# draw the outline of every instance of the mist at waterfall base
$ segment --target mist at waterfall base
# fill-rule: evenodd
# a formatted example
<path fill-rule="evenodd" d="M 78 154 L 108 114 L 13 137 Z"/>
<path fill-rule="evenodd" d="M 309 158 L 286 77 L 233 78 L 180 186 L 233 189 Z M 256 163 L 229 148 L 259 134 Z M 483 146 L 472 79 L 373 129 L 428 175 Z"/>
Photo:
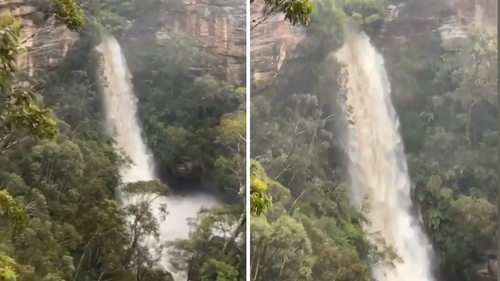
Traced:
<path fill-rule="evenodd" d="M 432 247 L 416 218 L 411 212 L 410 181 L 401 137 L 399 133 L 399 121 L 390 97 L 391 89 L 383 58 L 374 47 L 366 34 L 353 28 L 346 28 L 344 46 L 334 54 L 335 58 L 345 66 L 341 79 L 341 83 L 345 91 L 345 100 L 343 104 L 344 113 L 347 119 L 345 131 L 346 139 L 344 147 L 348 158 L 348 170 L 350 182 L 351 201 L 358 206 L 367 198 L 369 223 L 364 227 L 370 234 L 377 234 L 385 240 L 385 246 L 391 246 L 400 260 L 393 261 L 393 266 L 382 263 L 373 267 L 373 277 L 379 281 L 433 281 L 431 262 Z"/>
<path fill-rule="evenodd" d="M 102 55 L 101 71 L 105 81 L 105 85 L 102 90 L 107 129 L 115 141 L 115 150 L 126 155 L 133 163 L 125 167 L 121 167 L 119 172 L 123 184 L 144 181 L 156 180 L 154 161 L 142 137 L 142 131 L 138 121 L 137 110 L 137 99 L 133 91 L 132 78 L 120 45 L 113 36 L 103 36 L 101 43 L 96 49 Z M 145 243 L 154 253 L 159 243 L 173 241 L 177 239 L 184 239 L 189 237 L 189 228 L 187 219 L 196 217 L 198 211 L 204 207 L 210 208 L 216 204 L 215 199 L 207 195 L 185 196 L 153 197 L 149 195 L 133 197 L 133 196 L 120 198 L 125 206 L 140 200 L 152 200 L 151 210 L 159 223 L 160 238 L 158 242 L 152 238 Z M 187 279 L 185 272 L 176 272 L 171 265 L 168 253 L 163 253 L 160 264 L 173 275 L 175 281 L 182 281 Z M 166 203 L 168 214 L 163 222 L 160 207 Z M 119 185 L 116 194 L 121 194 Z"/>

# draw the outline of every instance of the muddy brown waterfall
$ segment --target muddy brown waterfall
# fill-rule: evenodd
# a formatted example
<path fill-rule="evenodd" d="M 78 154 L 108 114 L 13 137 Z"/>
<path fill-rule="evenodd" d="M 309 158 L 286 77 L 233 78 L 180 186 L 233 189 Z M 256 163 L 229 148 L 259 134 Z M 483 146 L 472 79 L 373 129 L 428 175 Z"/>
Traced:
<path fill-rule="evenodd" d="M 133 163 L 120 169 L 120 176 L 123 183 L 156 180 L 154 161 L 142 137 L 142 131 L 138 121 L 137 110 L 137 99 L 134 94 L 129 70 L 120 46 L 116 39 L 111 36 L 104 36 L 101 43 L 96 50 L 102 55 L 101 72 L 105 80 L 104 86 L 102 91 L 107 129 L 115 141 L 115 148 L 118 153 L 124 153 Z M 186 197 L 170 196 L 172 197 L 157 197 L 152 199 L 151 210 L 159 223 L 160 240 L 151 239 L 143 242 L 149 247 L 153 253 L 158 244 L 175 240 L 188 238 L 189 234 L 188 218 L 195 217 L 198 211 L 204 206 L 209 207 L 215 204 L 214 199 L 206 196 Z M 161 265 L 171 272 L 176 281 L 184 281 L 188 278 L 183 270 L 174 270 L 171 265 L 169 255 L 164 253 L 161 259 Z M 121 198 L 124 205 L 140 200 L 148 200 L 148 195 L 137 197 L 125 197 Z M 167 204 L 168 214 L 165 221 L 158 209 L 162 204 Z M 118 195 L 121 187 L 117 187 Z"/>
<path fill-rule="evenodd" d="M 401 137 L 399 133 L 399 122 L 390 98 L 390 85 L 384 65 L 383 58 L 372 45 L 368 36 L 362 32 L 352 29 L 346 29 L 344 46 L 333 55 L 345 66 L 343 80 L 346 96 L 344 103 L 345 114 L 348 120 L 345 149 L 349 158 L 349 170 L 352 199 L 358 206 L 366 197 L 369 211 L 368 218 L 370 222 L 365 227 L 368 232 L 375 233 L 384 238 L 386 246 L 391 246 L 401 260 L 394 261 L 394 266 L 378 265 L 373 270 L 374 277 L 379 281 L 434 281 L 431 271 L 431 258 L 432 250 L 426 235 L 417 222 L 417 217 L 411 213 L 410 181 Z"/>

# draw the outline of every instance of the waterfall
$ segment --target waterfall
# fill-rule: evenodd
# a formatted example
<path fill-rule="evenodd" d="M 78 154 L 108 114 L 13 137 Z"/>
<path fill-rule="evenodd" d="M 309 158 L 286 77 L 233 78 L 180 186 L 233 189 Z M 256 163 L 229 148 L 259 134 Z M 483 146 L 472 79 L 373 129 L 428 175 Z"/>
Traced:
<path fill-rule="evenodd" d="M 122 183 L 156 180 L 154 161 L 142 137 L 142 131 L 137 118 L 137 99 L 134 94 L 131 74 L 128 69 L 126 61 L 119 44 L 115 38 L 110 36 L 104 36 L 97 50 L 102 56 L 101 70 L 106 84 L 103 90 L 104 109 L 106 118 L 106 126 L 115 142 L 115 150 L 127 156 L 132 161 L 131 165 L 121 167 L 119 171 Z M 120 198 L 125 206 L 139 200 L 152 200 L 151 210 L 159 224 L 160 241 L 145 242 L 153 254 L 158 243 L 173 241 L 177 239 L 185 239 L 189 237 L 188 218 L 196 217 L 197 213 L 201 208 L 214 206 L 216 202 L 213 198 L 206 196 L 181 197 L 177 196 L 151 198 L 146 195 L 138 197 L 126 197 Z M 187 279 L 185 272 L 176 272 L 171 265 L 169 255 L 164 253 L 161 258 L 161 265 L 173 275 L 175 281 L 183 281 Z M 161 205 L 167 205 L 168 214 L 166 219 L 162 220 Z M 121 194 L 119 186 L 116 193 Z"/>
<path fill-rule="evenodd" d="M 398 132 L 399 122 L 390 98 L 390 85 L 382 57 L 371 44 L 368 36 L 362 32 L 351 30 L 346 30 L 344 46 L 334 54 L 336 59 L 344 65 L 344 82 L 345 95 L 344 112 L 348 120 L 345 149 L 349 159 L 348 167 L 351 187 L 352 199 L 355 204 L 361 204 L 366 197 L 369 211 L 368 218 L 370 222 L 366 226 L 366 230 L 371 233 L 377 233 L 384 239 L 387 246 L 391 246 L 400 259 L 394 261 L 393 266 L 382 264 L 375 267 L 373 271 L 374 277 L 379 281 L 432 281 L 431 264 L 432 248 L 426 236 L 411 212 L 410 181 L 401 137 Z"/>

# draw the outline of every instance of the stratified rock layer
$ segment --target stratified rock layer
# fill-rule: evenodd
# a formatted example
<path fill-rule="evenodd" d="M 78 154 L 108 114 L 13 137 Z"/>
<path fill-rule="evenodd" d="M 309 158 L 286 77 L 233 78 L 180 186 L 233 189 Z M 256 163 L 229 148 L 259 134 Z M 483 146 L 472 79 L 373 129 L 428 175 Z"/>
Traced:
<path fill-rule="evenodd" d="M 284 17 L 280 14 L 264 19 L 263 14 L 265 7 L 262 0 L 256 0 L 251 6 L 251 29 L 250 33 L 251 41 L 251 69 L 252 75 L 251 79 L 254 81 L 262 81 L 269 80 L 277 74 L 288 54 L 303 38 L 301 32 L 292 28 L 288 22 L 284 21 Z"/>
<path fill-rule="evenodd" d="M 17 0 L 9 0 L 5 1 L 0 1 L 0 12 L 9 11 L 20 20 L 22 29 L 23 51 L 18 60 L 18 67 L 22 70 L 26 70 L 30 73 L 37 69 L 44 69 L 58 64 L 65 56 L 68 51 L 76 40 L 77 36 L 63 26 L 55 24 L 55 19 L 51 18 L 45 20 L 43 12 L 36 6 L 29 1 Z"/>
<path fill-rule="evenodd" d="M 263 12 L 265 8 L 262 0 L 256 0 L 251 6 L 251 63 L 252 81 L 267 81 L 275 77 L 285 59 L 303 37 L 302 33 L 293 28 L 284 20 L 282 15 L 276 15 L 263 20 Z M 488 25 L 496 27 L 498 20 L 498 5 L 497 0 L 433 0 L 431 5 L 427 5 L 426 10 L 431 10 L 434 16 L 441 7 L 447 7 L 452 15 L 442 28 L 452 29 L 449 37 L 454 37 L 457 30 L 463 33 L 471 26 L 478 25 Z M 420 18 L 410 17 L 398 14 L 398 7 L 392 6 L 391 15 L 387 18 L 382 37 L 391 36 L 391 41 L 403 43 L 413 34 L 432 31 L 438 23 L 438 19 L 433 16 L 424 16 Z"/>
<path fill-rule="evenodd" d="M 246 57 L 246 23 L 245 0 L 212 1 L 208 0 L 183 0 L 184 5 L 183 9 L 173 10 L 166 10 L 162 19 L 163 26 L 162 32 L 167 33 L 173 31 L 185 33 L 196 40 L 201 47 L 211 50 L 221 55 L 223 60 L 222 62 L 225 72 L 227 80 L 242 82 L 240 78 L 244 65 Z"/>
<path fill-rule="evenodd" d="M 172 0 L 165 0 L 159 7 L 162 17 L 160 18 L 161 32 L 167 33 L 172 31 L 183 32 L 198 41 L 200 47 L 208 49 L 221 55 L 226 79 L 233 82 L 241 79 L 241 73 L 244 69 L 246 49 L 246 25 L 245 0 L 216 1 L 212 0 L 179 0 L 180 7 L 175 10 L 171 9 Z M 25 0 L 2 0 L 0 4 L 0 11 L 7 10 L 20 19 L 22 25 L 23 47 L 25 51 L 19 58 L 18 64 L 21 69 L 27 70 L 31 73 L 37 69 L 45 69 L 58 65 L 72 47 L 79 36 L 61 25 L 56 25 L 54 18 L 44 19 L 44 13 L 32 2 Z"/>

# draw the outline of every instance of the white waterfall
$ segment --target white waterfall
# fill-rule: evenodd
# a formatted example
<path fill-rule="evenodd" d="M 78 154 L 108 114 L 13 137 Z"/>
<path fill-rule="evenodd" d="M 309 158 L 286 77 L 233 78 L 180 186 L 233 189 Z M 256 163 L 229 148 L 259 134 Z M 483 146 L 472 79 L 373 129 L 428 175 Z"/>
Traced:
<path fill-rule="evenodd" d="M 410 181 L 401 137 L 398 131 L 399 122 L 390 98 L 390 84 L 384 65 L 383 58 L 372 45 L 368 36 L 360 31 L 347 30 L 345 36 L 345 42 L 343 47 L 335 53 L 336 59 L 345 65 L 345 75 L 344 84 L 346 92 L 345 113 L 350 122 L 347 126 L 347 144 L 345 148 L 349 158 L 349 171 L 353 201 L 359 205 L 366 196 L 369 210 L 368 218 L 370 222 L 365 228 L 371 233 L 377 233 L 384 239 L 387 246 L 391 246 L 401 260 L 396 260 L 393 267 L 383 264 L 377 266 L 374 270 L 374 277 L 379 281 L 434 281 L 431 272 L 431 258 L 432 248 L 425 234 L 411 213 Z"/>
<path fill-rule="evenodd" d="M 115 142 L 115 149 L 129 158 L 133 164 L 120 168 L 120 175 L 123 183 L 156 180 L 154 161 L 142 137 L 142 131 L 137 118 L 137 99 L 134 94 L 130 73 L 120 46 L 116 39 L 110 36 L 105 36 L 97 49 L 102 56 L 102 63 L 101 70 L 105 80 L 105 86 L 103 92 L 104 107 L 107 127 Z M 146 244 L 154 253 L 155 244 L 188 238 L 189 234 L 188 218 L 196 217 L 198 211 L 203 207 L 210 207 L 216 204 L 214 199 L 207 196 L 185 197 L 159 197 L 153 199 L 147 195 L 139 197 L 122 197 L 125 206 L 139 200 L 152 199 L 151 210 L 159 222 L 160 241 L 151 241 Z M 161 262 L 163 266 L 173 274 L 175 281 L 183 281 L 187 279 L 185 272 L 175 272 L 172 268 L 168 254 L 163 253 Z M 165 220 L 161 219 L 162 215 L 158 208 L 166 203 L 168 214 Z"/>

